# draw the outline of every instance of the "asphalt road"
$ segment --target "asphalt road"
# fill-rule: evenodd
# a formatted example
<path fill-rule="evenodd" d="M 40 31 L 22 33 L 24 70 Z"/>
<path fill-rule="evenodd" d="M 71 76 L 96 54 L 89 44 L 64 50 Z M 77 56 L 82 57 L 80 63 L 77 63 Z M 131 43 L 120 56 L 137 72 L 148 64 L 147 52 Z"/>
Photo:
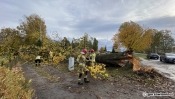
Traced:
<path fill-rule="evenodd" d="M 152 67 L 160 73 L 164 75 L 164 76 L 173 80 L 174 82 L 175 80 L 175 64 L 167 63 L 160 62 L 159 60 L 144 60 L 144 59 L 140 62 L 145 66 L 146 65 L 147 66 L 151 66 Z"/>

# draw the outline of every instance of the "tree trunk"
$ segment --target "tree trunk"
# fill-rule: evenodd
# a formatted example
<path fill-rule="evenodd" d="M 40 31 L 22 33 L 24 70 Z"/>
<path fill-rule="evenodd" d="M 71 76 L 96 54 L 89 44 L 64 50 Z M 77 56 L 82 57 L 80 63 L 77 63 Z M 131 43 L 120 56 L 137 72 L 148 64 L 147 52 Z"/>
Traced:
<path fill-rule="evenodd" d="M 112 66 L 122 66 L 126 64 L 126 61 L 124 60 L 128 60 L 133 58 L 130 56 L 128 56 L 128 54 L 124 52 L 119 52 L 117 53 L 103 54 L 97 55 L 96 57 L 96 61 L 97 63 L 101 63 Z"/>

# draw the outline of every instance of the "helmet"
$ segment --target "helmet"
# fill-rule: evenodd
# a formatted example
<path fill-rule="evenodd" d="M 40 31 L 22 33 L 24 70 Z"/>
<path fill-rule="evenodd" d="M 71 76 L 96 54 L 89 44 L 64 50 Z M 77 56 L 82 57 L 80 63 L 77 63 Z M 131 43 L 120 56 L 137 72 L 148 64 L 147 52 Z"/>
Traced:
<path fill-rule="evenodd" d="M 86 54 L 87 53 L 87 49 L 82 49 L 81 54 Z"/>
<path fill-rule="evenodd" d="M 94 51 L 94 49 L 91 49 L 89 52 L 93 53 Z"/>

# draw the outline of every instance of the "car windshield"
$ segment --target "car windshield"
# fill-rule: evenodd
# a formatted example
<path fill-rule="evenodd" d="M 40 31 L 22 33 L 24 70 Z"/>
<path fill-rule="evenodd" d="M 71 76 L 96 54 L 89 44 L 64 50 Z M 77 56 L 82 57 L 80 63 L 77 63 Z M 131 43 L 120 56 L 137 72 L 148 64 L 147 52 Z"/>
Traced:
<path fill-rule="evenodd" d="M 166 56 L 175 56 L 175 54 L 173 53 L 166 53 Z"/>

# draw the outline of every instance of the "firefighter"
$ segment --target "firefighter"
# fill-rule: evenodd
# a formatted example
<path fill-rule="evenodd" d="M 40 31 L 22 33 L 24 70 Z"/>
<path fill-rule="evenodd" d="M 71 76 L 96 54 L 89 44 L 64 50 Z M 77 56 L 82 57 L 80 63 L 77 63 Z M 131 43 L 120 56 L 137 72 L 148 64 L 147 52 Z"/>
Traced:
<path fill-rule="evenodd" d="M 39 55 L 37 55 L 35 59 L 35 62 L 36 66 L 40 66 L 41 60 L 41 56 Z"/>
<path fill-rule="evenodd" d="M 51 50 L 49 53 L 49 59 L 52 63 L 53 61 L 53 52 Z"/>
<path fill-rule="evenodd" d="M 82 78 L 81 80 L 83 73 L 85 76 L 84 77 L 84 81 L 85 83 L 89 83 L 89 80 L 87 79 L 88 75 L 88 70 L 86 66 L 86 60 L 87 62 L 86 57 L 87 51 L 88 50 L 84 49 L 82 50 L 80 55 L 78 55 L 77 59 L 79 70 L 79 76 L 78 81 L 78 85 L 83 85 Z"/>
<path fill-rule="evenodd" d="M 90 52 L 90 62 L 91 66 L 94 66 L 95 64 L 95 59 L 96 55 L 94 49 L 92 49 L 88 52 Z"/>

